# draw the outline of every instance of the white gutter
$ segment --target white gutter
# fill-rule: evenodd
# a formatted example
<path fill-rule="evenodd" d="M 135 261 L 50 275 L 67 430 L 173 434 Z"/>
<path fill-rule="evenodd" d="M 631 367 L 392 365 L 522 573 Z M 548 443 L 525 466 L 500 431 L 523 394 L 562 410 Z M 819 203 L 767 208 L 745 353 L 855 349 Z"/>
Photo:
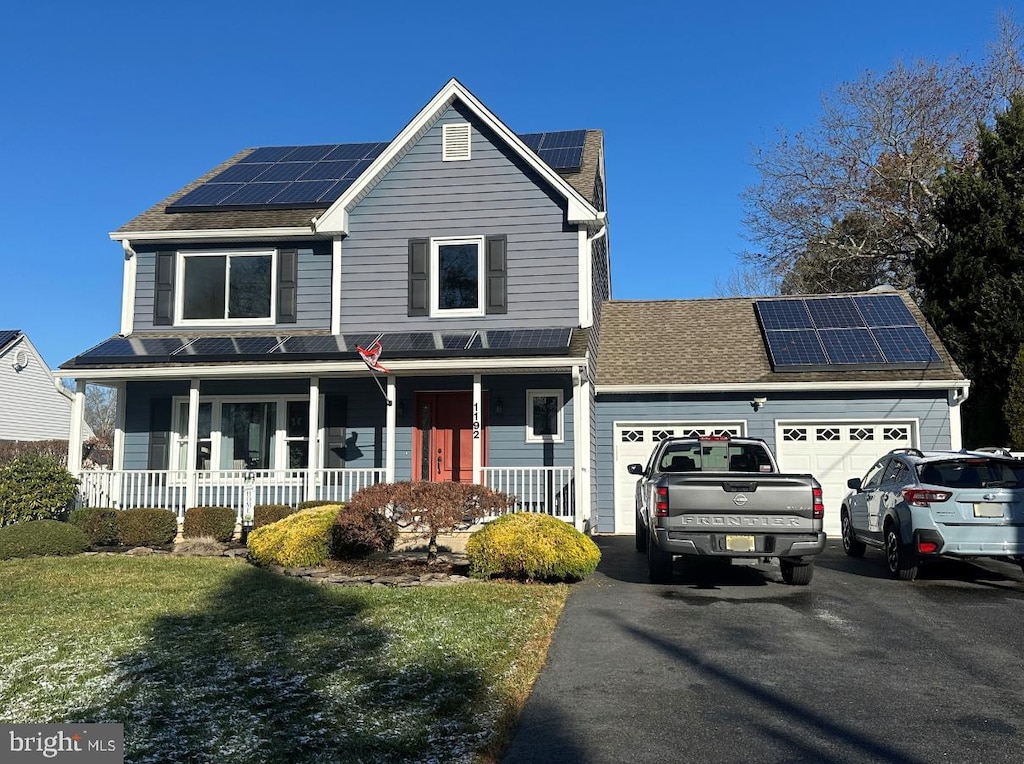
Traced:
<path fill-rule="evenodd" d="M 154 366 L 141 368 L 82 368 L 56 371 L 55 377 L 95 380 L 118 380 L 138 378 L 186 379 L 196 377 L 231 378 L 248 377 L 340 376 L 366 377 L 366 368 L 362 361 L 327 361 L 305 362 L 283 361 L 271 364 L 262 363 L 256 364 L 235 363 L 219 365 Z M 384 360 L 391 372 L 447 374 L 498 371 L 568 370 L 575 364 L 587 363 L 585 358 L 560 357 L 486 358 L 477 357 L 460 359 Z"/>
<path fill-rule="evenodd" d="M 241 239 L 254 238 L 271 239 L 301 237 L 312 238 L 317 236 L 310 226 L 294 226 L 288 227 L 218 229 L 179 230 L 163 231 L 116 231 L 108 234 L 111 240 L 121 241 L 127 238 L 139 241 L 214 239 Z"/>
<path fill-rule="evenodd" d="M 53 382 L 56 390 L 69 400 L 69 401 L 74 402 L 75 397 L 73 393 L 66 389 L 60 380 L 63 375 L 57 374 L 53 378 Z"/>
<path fill-rule="evenodd" d="M 798 382 L 778 382 L 756 383 L 635 385 L 595 385 L 597 394 L 662 393 L 707 393 L 730 392 L 771 391 L 803 391 L 812 390 L 824 392 L 859 390 L 947 390 L 953 388 L 969 389 L 970 381 L 966 379 L 950 380 L 919 380 Z"/>

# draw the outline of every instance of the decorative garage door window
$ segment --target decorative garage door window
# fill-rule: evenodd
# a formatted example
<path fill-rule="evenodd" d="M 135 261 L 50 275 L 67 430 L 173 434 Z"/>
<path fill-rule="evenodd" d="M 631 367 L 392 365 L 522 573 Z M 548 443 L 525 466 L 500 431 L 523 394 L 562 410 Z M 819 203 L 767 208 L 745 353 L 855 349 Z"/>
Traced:
<path fill-rule="evenodd" d="M 886 427 L 883 431 L 884 440 L 889 441 L 904 441 L 909 439 L 909 429 L 906 427 Z"/>
<path fill-rule="evenodd" d="M 850 440 L 855 441 L 870 441 L 875 439 L 875 433 L 873 428 L 865 427 L 860 427 L 856 428 L 851 428 L 850 433 Z"/>
<path fill-rule="evenodd" d="M 783 431 L 783 441 L 807 441 L 807 428 L 785 428 Z"/>
<path fill-rule="evenodd" d="M 644 442 L 644 434 L 643 430 L 623 430 L 621 437 L 622 442 Z"/>
<path fill-rule="evenodd" d="M 663 429 L 661 430 L 654 430 L 652 434 L 652 440 L 655 442 L 659 442 L 664 440 L 668 438 L 674 437 L 674 430 L 669 430 Z"/>
<path fill-rule="evenodd" d="M 816 440 L 824 442 L 838 441 L 840 438 L 840 428 L 831 427 L 829 428 L 816 428 L 815 435 Z"/>

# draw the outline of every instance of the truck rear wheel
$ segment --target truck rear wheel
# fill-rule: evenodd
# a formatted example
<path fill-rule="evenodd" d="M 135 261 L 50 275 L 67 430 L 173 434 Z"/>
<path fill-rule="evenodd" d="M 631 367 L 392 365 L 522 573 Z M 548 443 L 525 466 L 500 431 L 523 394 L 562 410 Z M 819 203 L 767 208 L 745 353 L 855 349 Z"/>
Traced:
<path fill-rule="evenodd" d="M 653 538 L 646 538 L 646 548 L 648 561 L 649 579 L 655 583 L 665 583 L 671 580 L 673 571 L 673 558 L 672 554 L 659 549 Z"/>
<path fill-rule="evenodd" d="M 780 559 L 780 568 L 783 580 L 787 584 L 800 586 L 807 585 L 811 582 L 814 570 L 813 565 L 808 563 L 800 564 L 784 559 Z"/>

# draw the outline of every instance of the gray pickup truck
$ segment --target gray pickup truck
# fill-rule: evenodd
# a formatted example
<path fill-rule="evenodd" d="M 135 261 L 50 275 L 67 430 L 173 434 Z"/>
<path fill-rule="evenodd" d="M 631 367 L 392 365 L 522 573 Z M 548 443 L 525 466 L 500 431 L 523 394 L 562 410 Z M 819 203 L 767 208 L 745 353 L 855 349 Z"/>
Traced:
<path fill-rule="evenodd" d="M 813 557 L 825 549 L 821 484 L 809 474 L 781 474 L 767 444 L 761 439 L 716 437 L 712 438 L 674 438 L 661 441 L 646 465 L 629 464 L 628 472 L 641 476 L 636 485 L 636 550 L 647 553 L 650 580 L 660 583 L 671 579 L 675 555 L 727 558 L 779 558 L 783 581 L 796 585 L 808 585 L 813 575 Z"/>

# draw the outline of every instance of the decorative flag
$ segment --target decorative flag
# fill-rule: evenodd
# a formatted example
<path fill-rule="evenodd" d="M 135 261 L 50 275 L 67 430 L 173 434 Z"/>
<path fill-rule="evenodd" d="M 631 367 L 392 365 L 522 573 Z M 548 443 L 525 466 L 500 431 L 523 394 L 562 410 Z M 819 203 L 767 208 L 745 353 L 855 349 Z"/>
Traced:
<path fill-rule="evenodd" d="M 377 371 L 386 374 L 390 372 L 378 362 L 382 351 L 382 346 L 379 340 L 375 340 L 367 350 L 360 346 L 355 347 L 358 353 L 364 362 L 371 371 Z"/>

